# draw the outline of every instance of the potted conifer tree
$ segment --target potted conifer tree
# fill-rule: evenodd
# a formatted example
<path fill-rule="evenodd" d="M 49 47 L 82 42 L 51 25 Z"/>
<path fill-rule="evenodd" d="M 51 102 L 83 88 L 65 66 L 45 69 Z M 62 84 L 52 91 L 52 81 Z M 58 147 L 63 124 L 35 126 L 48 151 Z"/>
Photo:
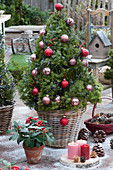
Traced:
<path fill-rule="evenodd" d="M 52 146 L 59 147 L 66 147 L 69 141 L 75 140 L 80 121 L 82 114 L 85 110 L 85 106 L 87 105 L 87 101 L 94 103 L 101 101 L 101 93 L 102 87 L 96 80 L 92 73 L 88 71 L 88 64 L 86 58 L 88 54 L 88 50 L 84 48 L 80 48 L 78 40 L 73 27 L 74 26 L 74 22 L 72 18 L 68 18 L 64 13 L 62 9 L 64 7 L 59 3 L 55 6 L 57 11 L 51 16 L 47 22 L 45 29 L 40 30 L 38 39 L 36 42 L 36 49 L 33 55 L 31 55 L 31 62 L 26 73 L 23 75 L 23 79 L 19 83 L 19 89 L 20 97 L 30 108 L 34 108 L 38 113 L 39 118 L 47 120 L 49 126 L 53 128 L 51 130 L 56 140 L 56 145 Z"/>
<path fill-rule="evenodd" d="M 2 34 L 0 34 L 0 134 L 3 134 L 8 128 L 10 124 L 12 116 L 12 114 L 14 106 L 14 100 L 13 102 L 14 96 L 13 97 L 14 92 L 14 87 L 13 80 L 11 74 L 7 71 L 7 67 L 4 62 L 4 38 Z"/>

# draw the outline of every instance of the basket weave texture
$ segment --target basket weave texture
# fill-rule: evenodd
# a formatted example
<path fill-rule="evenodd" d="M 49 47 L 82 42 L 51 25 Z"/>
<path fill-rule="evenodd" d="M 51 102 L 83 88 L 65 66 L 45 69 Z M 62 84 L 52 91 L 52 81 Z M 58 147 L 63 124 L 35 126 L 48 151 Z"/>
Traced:
<path fill-rule="evenodd" d="M 5 133 L 8 129 L 11 123 L 11 120 L 13 111 L 14 105 L 10 105 L 6 106 L 0 107 L 0 135 Z"/>
<path fill-rule="evenodd" d="M 51 148 L 52 147 L 63 148 L 67 147 L 69 142 L 75 141 L 78 134 L 79 129 L 80 127 L 80 123 L 82 116 L 82 115 L 86 110 L 86 108 L 82 108 L 84 109 L 79 109 L 77 112 L 73 111 L 69 111 L 65 113 L 66 116 L 68 120 L 68 125 L 64 126 L 63 127 L 60 123 L 60 120 L 64 114 L 63 113 L 63 112 L 55 110 L 56 111 L 42 112 L 38 112 L 38 117 L 41 119 L 43 119 L 47 121 L 47 124 L 45 126 L 51 127 L 50 131 L 52 132 L 54 137 L 55 137 L 56 141 L 56 144 L 52 144 Z M 45 144 L 48 146 L 50 146 L 48 142 Z"/>

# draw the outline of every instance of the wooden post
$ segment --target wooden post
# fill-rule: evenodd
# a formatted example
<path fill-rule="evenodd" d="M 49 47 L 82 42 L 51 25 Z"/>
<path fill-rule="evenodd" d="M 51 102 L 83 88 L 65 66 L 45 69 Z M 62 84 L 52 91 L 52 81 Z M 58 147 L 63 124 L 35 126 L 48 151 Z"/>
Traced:
<path fill-rule="evenodd" d="M 73 9 L 72 13 L 72 17 L 75 21 L 75 12 L 76 0 L 73 0 L 73 4 L 72 5 Z"/>
<path fill-rule="evenodd" d="M 111 10 L 111 42 L 112 44 L 111 49 L 113 49 L 113 10 Z"/>
<path fill-rule="evenodd" d="M 71 0 L 68 0 L 68 17 L 70 14 L 71 2 Z"/>
<path fill-rule="evenodd" d="M 87 42 L 86 43 L 87 49 L 90 47 L 88 47 L 90 40 L 90 9 L 87 9 Z"/>
<path fill-rule="evenodd" d="M 112 89 L 112 98 L 113 100 L 113 79 L 111 79 Z M 113 102 L 113 101 L 112 101 L 112 102 Z"/>
<path fill-rule="evenodd" d="M 113 10 L 111 10 L 111 42 L 112 44 L 111 49 L 113 49 Z M 112 88 L 112 99 L 113 97 L 113 87 Z M 113 85 L 113 79 L 111 79 L 112 85 Z"/>

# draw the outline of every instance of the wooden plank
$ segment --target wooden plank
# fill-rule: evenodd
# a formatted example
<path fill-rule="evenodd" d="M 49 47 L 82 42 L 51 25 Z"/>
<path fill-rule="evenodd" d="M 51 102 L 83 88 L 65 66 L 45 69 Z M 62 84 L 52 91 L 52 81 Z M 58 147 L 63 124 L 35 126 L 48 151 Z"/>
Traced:
<path fill-rule="evenodd" d="M 72 17 L 75 21 L 75 12 L 76 0 L 73 0 L 72 7 L 73 8 L 72 11 Z"/>
<path fill-rule="evenodd" d="M 55 6 L 57 2 L 57 0 L 54 0 L 54 11 L 56 11 Z"/>
<path fill-rule="evenodd" d="M 80 30 L 80 16 L 79 18 L 80 12 L 80 6 L 81 2 L 82 1 L 78 0 L 78 4 L 77 13 L 77 29 Z"/>
<path fill-rule="evenodd" d="M 68 16 L 70 16 L 71 3 L 71 0 L 68 0 Z"/>
<path fill-rule="evenodd" d="M 100 8 L 100 0 L 98 0 L 98 8 Z"/>
<path fill-rule="evenodd" d="M 87 4 L 89 9 L 91 6 L 91 0 L 88 0 Z"/>
<path fill-rule="evenodd" d="M 90 11 L 92 10 L 88 9 L 87 12 L 87 39 L 86 43 L 87 49 L 90 47 L 88 47 L 90 40 Z"/>
<path fill-rule="evenodd" d="M 107 24 L 110 28 L 111 23 L 110 16 L 107 16 Z M 108 0 L 108 9 L 110 12 L 111 8 L 111 0 Z"/>
<path fill-rule="evenodd" d="M 113 49 L 113 10 L 111 10 L 111 42 L 112 44 L 111 49 Z"/>
<path fill-rule="evenodd" d="M 106 24 L 105 23 L 105 16 L 106 15 L 102 14 L 102 25 Z M 105 9 L 105 0 L 103 0 L 102 4 L 102 8 Z"/>
<path fill-rule="evenodd" d="M 109 11 L 106 10 L 102 8 L 95 10 L 91 10 L 90 13 L 91 11 L 91 15 L 95 15 L 101 13 L 109 16 Z"/>
<path fill-rule="evenodd" d="M 105 29 L 109 29 L 109 26 L 99 25 L 94 26 L 96 25 L 92 25 L 91 28 L 98 29 L 96 28 L 101 29 L 99 28 Z"/>
<path fill-rule="evenodd" d="M 63 3 L 65 11 L 66 11 L 66 0 L 63 0 Z"/>
<path fill-rule="evenodd" d="M 96 0 L 93 0 L 93 9 L 95 9 Z"/>

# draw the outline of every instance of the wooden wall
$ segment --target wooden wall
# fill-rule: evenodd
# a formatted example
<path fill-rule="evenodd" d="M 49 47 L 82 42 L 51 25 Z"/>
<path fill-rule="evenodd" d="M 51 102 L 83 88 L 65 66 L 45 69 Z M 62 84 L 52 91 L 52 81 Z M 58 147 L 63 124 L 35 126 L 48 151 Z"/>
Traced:
<path fill-rule="evenodd" d="M 90 8 L 94 10 L 98 8 L 103 8 L 107 10 L 109 10 L 113 9 L 113 0 L 25 0 L 26 5 L 27 4 L 30 4 L 32 6 L 37 6 L 43 11 L 50 9 L 51 11 L 51 12 L 55 10 L 54 7 L 57 2 L 62 3 L 64 7 L 66 12 L 67 12 L 68 16 L 70 16 L 75 20 L 77 27 L 77 29 L 81 29 L 83 30 L 86 23 L 87 13 L 86 15 L 87 8 Z M 99 25 L 105 25 L 105 21 L 107 21 L 107 25 L 110 25 L 110 17 L 106 17 L 108 18 L 106 19 L 105 20 L 106 16 L 102 14 L 103 15 L 98 15 L 93 18 L 92 22 L 95 26 L 95 24 Z"/>
<path fill-rule="evenodd" d="M 54 5 L 53 0 L 25 0 L 25 3 L 31 5 L 31 6 L 35 6 L 40 7 L 38 8 L 42 11 L 45 11 L 49 9 L 51 10 L 49 11 L 54 11 Z"/>

